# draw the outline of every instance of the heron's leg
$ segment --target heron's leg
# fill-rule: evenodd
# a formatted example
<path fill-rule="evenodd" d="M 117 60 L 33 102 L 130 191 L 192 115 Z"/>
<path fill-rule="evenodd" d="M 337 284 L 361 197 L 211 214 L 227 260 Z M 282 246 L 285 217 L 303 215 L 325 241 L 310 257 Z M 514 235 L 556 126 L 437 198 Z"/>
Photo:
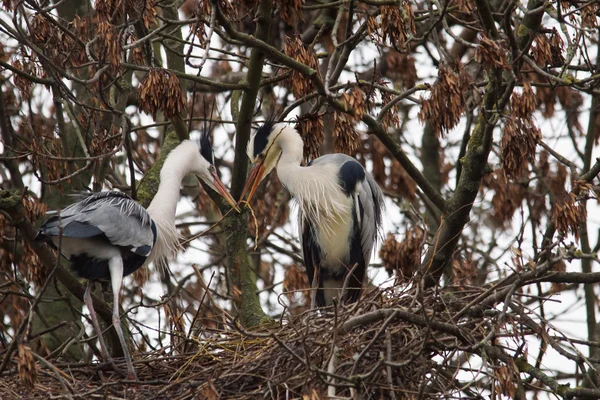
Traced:
<path fill-rule="evenodd" d="M 110 258 L 109 263 L 109 269 L 111 276 L 111 282 L 114 296 L 113 313 L 113 324 L 119 338 L 122 347 L 128 370 L 128 379 L 133 380 L 137 380 L 136 374 L 133 365 L 124 336 L 121 325 L 119 313 L 119 299 L 121 287 L 123 279 L 123 259 L 119 256 Z"/>
<path fill-rule="evenodd" d="M 314 309 L 318 308 L 317 303 L 317 295 L 319 290 L 320 282 L 319 283 L 320 276 L 319 271 L 321 266 L 317 264 L 314 269 L 311 292 L 311 310 L 316 310 Z"/>
<path fill-rule="evenodd" d="M 97 335 L 99 341 L 101 352 L 105 362 L 107 362 L 111 364 L 115 370 L 119 370 L 112 358 L 109 354 L 107 349 L 108 349 L 104 341 L 102 333 L 95 310 L 93 304 L 93 300 L 91 294 L 94 283 L 92 281 L 88 281 L 88 282 L 84 296 L 84 301 L 89 311 L 92 320 L 92 324 Z"/>

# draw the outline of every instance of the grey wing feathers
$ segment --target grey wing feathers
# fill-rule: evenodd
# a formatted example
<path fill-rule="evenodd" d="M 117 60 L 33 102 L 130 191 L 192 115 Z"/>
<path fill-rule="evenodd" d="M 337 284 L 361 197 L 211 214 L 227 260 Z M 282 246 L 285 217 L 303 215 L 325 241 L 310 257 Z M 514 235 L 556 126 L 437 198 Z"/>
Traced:
<path fill-rule="evenodd" d="M 365 171 L 365 179 L 360 181 L 356 187 L 356 192 L 358 193 L 363 209 L 364 214 L 361 223 L 361 243 L 365 260 L 368 265 L 372 252 L 381 229 L 382 220 L 382 216 L 384 208 L 384 199 L 383 194 L 379 186 L 368 172 Z M 341 167 L 347 162 L 350 161 L 358 163 L 357 159 L 345 154 L 337 153 L 322 156 L 312 161 L 311 165 L 315 165 L 327 163 L 337 165 Z"/>
<path fill-rule="evenodd" d="M 128 196 L 120 192 L 109 191 L 91 195 L 83 200 L 67 207 L 61 211 L 59 216 L 55 216 L 48 220 L 41 228 L 42 233 L 51 236 L 58 236 L 62 225 L 62 235 L 77 238 L 88 238 L 104 234 L 113 245 L 132 248 L 131 250 L 141 255 L 147 256 L 154 244 L 155 236 L 153 229 L 153 222 L 146 210 Z"/>
<path fill-rule="evenodd" d="M 383 208 L 384 204 L 383 194 L 380 188 L 371 175 L 367 173 L 365 179 L 357 185 L 357 192 L 363 207 L 363 214 L 361 222 L 361 241 L 365 262 L 368 265 L 374 247 L 381 229 Z"/>
<path fill-rule="evenodd" d="M 348 155 L 339 153 L 331 154 L 324 155 L 315 159 L 311 161 L 311 165 L 316 165 L 325 163 L 337 165 L 342 166 L 345 162 L 350 161 L 356 161 L 356 159 Z"/>

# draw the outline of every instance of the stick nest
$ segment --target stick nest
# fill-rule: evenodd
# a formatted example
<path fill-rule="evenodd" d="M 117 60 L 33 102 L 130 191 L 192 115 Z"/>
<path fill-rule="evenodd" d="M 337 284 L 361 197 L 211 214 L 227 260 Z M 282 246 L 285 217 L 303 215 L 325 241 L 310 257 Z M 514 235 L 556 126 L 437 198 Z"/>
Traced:
<path fill-rule="evenodd" d="M 286 318 L 252 331 L 243 330 L 235 321 L 222 330 L 205 331 L 200 338 L 182 338 L 180 343 L 151 354 L 133 353 L 139 383 L 130 382 L 105 364 L 91 363 L 66 364 L 56 360 L 36 360 L 38 367 L 37 379 L 32 388 L 26 389 L 17 373 L 17 356 L 0 381 L 0 398 L 25 398 L 32 399 L 61 398 L 196 399 L 298 398 L 313 399 L 326 398 L 328 394 L 347 398 L 437 398 L 453 393 L 453 374 L 435 372 L 458 349 L 477 354 L 483 340 L 488 338 L 500 312 L 484 305 L 478 300 L 487 296 L 482 288 L 420 292 L 416 288 L 397 289 L 376 290 L 365 295 L 358 304 L 341 307 L 327 316 L 313 310 L 299 316 Z M 194 350 L 181 353 L 174 349 L 183 348 L 182 344 Z"/>

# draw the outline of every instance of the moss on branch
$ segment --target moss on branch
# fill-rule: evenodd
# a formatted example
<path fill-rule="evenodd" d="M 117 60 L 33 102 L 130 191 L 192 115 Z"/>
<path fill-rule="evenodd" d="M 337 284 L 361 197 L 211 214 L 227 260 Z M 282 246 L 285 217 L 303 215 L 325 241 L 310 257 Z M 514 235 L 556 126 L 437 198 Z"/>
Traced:
<path fill-rule="evenodd" d="M 493 131 L 510 98 L 515 82 L 515 78 L 494 66 L 489 73 L 483 101 L 477 121 L 473 128 L 465 155 L 460 161 L 462 165 L 462 170 L 455 193 L 452 198 L 448 200 L 446 209 L 440 227 L 433 241 L 434 245 L 429 248 L 420 269 L 425 276 L 425 286 L 430 287 L 436 285 L 449 265 L 462 231 L 469 220 L 471 210 L 477 196 L 486 170 L 488 157 L 492 147 Z M 477 0 L 480 18 L 487 36 L 495 39 L 498 35 L 492 13 L 487 2 L 483 0 Z M 537 32 L 541 25 L 541 15 L 535 11 L 527 14 L 522 23 L 529 32 Z M 524 40 L 518 39 L 519 51 L 525 52 L 531 44 L 531 40 Z M 528 5 L 528 10 L 536 10 L 543 1 L 539 0 L 531 0 Z"/>
<path fill-rule="evenodd" d="M 237 115 L 236 126 L 236 151 L 232 175 L 231 195 L 235 198 L 240 198 L 245 183 L 248 167 L 248 160 L 245 151 L 250 135 L 252 119 L 258 93 L 260 86 L 265 56 L 265 46 L 271 48 L 266 42 L 270 34 L 272 4 L 272 0 L 262 0 L 259 6 L 256 17 L 257 23 L 254 36 L 238 33 L 253 43 L 257 41 L 265 45 L 254 46 L 251 52 L 246 79 L 248 86 L 242 94 L 238 113 L 232 111 L 232 115 Z M 228 242 L 231 246 L 226 258 L 226 263 L 234 297 L 235 304 L 241 321 L 244 326 L 253 327 L 269 320 L 262 309 L 257 291 L 254 274 L 252 270 L 247 249 L 248 227 L 248 213 L 246 209 L 241 214 L 231 214 L 224 222 L 224 230 L 229 233 Z M 218 9 L 217 16 L 229 34 L 235 33 L 229 20 Z M 232 104 L 232 109 L 237 109 L 239 100 L 238 93 Z"/>
<path fill-rule="evenodd" d="M 159 158 L 141 180 L 137 193 L 139 202 L 143 207 L 147 208 L 158 190 L 160 182 L 160 172 L 165 161 L 168 155 L 173 149 L 179 145 L 181 141 L 172 126 L 169 126 L 161 150 Z"/>

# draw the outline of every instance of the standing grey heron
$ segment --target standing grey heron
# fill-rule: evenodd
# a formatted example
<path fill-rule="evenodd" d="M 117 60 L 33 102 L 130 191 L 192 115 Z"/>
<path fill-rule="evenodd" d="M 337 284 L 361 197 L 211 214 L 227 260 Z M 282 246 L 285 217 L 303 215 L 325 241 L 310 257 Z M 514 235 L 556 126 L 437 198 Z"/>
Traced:
<path fill-rule="evenodd" d="M 248 201 L 252 198 L 259 183 L 275 166 L 280 180 L 296 199 L 299 206 L 299 228 L 304 261 L 310 286 L 317 289 L 313 294 L 313 306 L 323 307 L 331 305 L 334 297 L 346 302 L 356 302 L 360 296 L 367 267 L 381 226 L 383 206 L 383 194 L 376 182 L 357 160 L 345 154 L 332 154 L 319 157 L 305 167 L 301 166 L 303 155 L 303 141 L 296 129 L 283 123 L 265 122 L 251 138 L 246 151 L 255 166 L 251 172 L 242 196 L 249 190 Z"/>
<path fill-rule="evenodd" d="M 114 297 L 112 322 L 120 340 L 127 365 L 129 379 L 136 380 L 136 375 L 126 344 L 120 322 L 119 311 L 119 297 L 123 278 L 148 263 L 175 254 L 179 247 L 179 237 L 175 223 L 176 208 L 179 197 L 181 182 L 186 175 L 192 173 L 217 192 L 238 211 L 238 207 L 216 173 L 208 132 L 203 132 L 199 147 L 194 141 L 185 140 L 170 152 L 161 169 L 159 189 L 147 209 L 122 192 L 110 191 L 93 194 L 78 202 L 68 206 L 57 215 L 50 218 L 42 225 L 35 239 L 48 241 L 53 247 L 58 248 L 64 257 L 70 260 L 72 268 L 82 277 L 89 280 L 83 299 L 89 310 L 100 344 L 103 357 L 114 366 L 114 362 L 108 353 L 93 305 L 91 294 L 91 281 L 110 279 Z"/>

